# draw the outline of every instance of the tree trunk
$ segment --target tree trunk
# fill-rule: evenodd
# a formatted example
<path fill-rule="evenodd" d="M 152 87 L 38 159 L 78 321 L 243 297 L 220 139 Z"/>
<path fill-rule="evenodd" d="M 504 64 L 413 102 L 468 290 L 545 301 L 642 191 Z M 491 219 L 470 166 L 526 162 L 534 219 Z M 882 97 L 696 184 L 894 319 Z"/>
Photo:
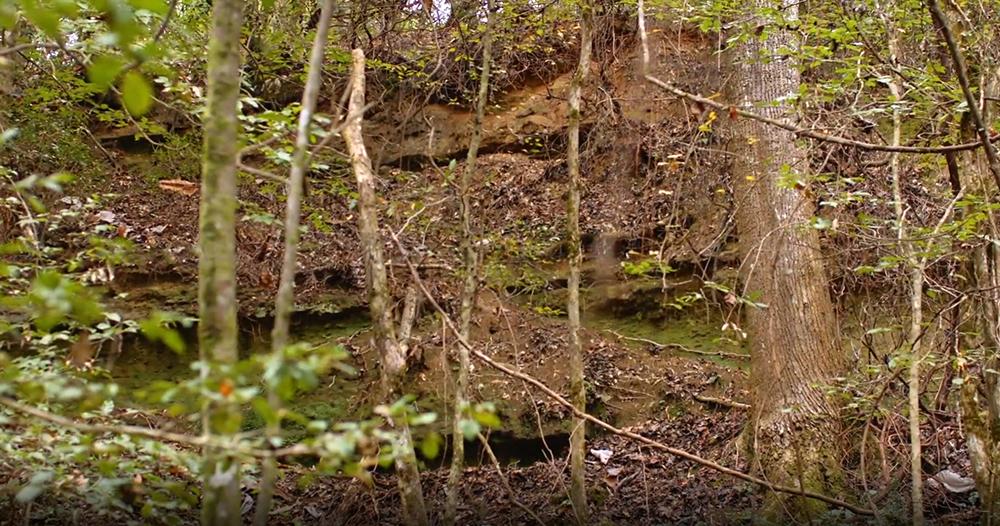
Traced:
<path fill-rule="evenodd" d="M 920 428 L 920 373 L 922 322 L 923 316 L 922 307 L 925 261 L 920 258 L 913 242 L 908 238 L 901 181 L 901 161 L 899 152 L 889 154 L 898 247 L 908 267 L 910 279 L 910 323 L 906 340 L 910 355 L 907 387 L 908 391 L 908 415 L 910 439 L 911 505 L 913 526 L 922 526 L 924 522 L 923 494 L 922 451 Z M 904 96 L 904 88 L 899 77 L 892 74 L 888 83 L 889 90 L 894 100 L 892 115 L 893 131 L 891 144 L 897 147 L 902 144 L 902 103 Z M 886 9 L 883 13 L 888 39 L 889 60 L 893 67 L 897 67 L 900 56 L 896 30 L 891 10 Z"/>
<path fill-rule="evenodd" d="M 967 269 L 974 292 L 972 298 L 973 326 L 966 329 L 965 333 L 979 336 L 969 340 L 985 349 L 986 360 L 980 367 L 979 378 L 968 377 L 962 385 L 960 404 L 970 460 L 982 508 L 981 523 L 990 526 L 1000 524 L 1000 376 L 997 372 L 1000 368 L 1000 256 L 994 243 L 986 240 L 975 247 Z M 990 121 L 988 100 L 995 100 L 1000 79 L 1000 70 L 984 71 L 980 84 L 980 100 L 976 99 L 970 85 L 966 63 L 961 50 L 961 36 L 965 30 L 957 20 L 967 19 L 963 15 L 951 16 L 943 11 L 936 0 L 928 0 L 928 7 L 950 57 L 952 68 L 968 104 L 968 109 L 961 123 L 961 138 L 968 140 L 977 137 L 986 143 L 985 148 L 958 153 L 960 188 L 967 197 L 979 197 L 983 203 L 995 203 L 996 190 L 1000 190 L 1000 166 L 994 146 L 989 145 L 987 125 Z M 987 217 L 982 228 L 985 239 L 997 239 L 1000 234 L 995 213 L 989 208 L 973 209 L 973 213 L 982 212 Z M 991 191 L 989 182 L 991 178 L 995 188 Z"/>
<path fill-rule="evenodd" d="M 743 268 L 743 281 L 749 297 L 767 306 L 750 308 L 746 316 L 751 339 L 752 409 L 747 433 L 756 465 L 770 481 L 830 493 L 840 486 L 842 472 L 837 455 L 834 409 L 822 389 L 845 370 L 846 363 L 837 342 L 834 313 L 816 230 L 808 225 L 815 212 L 805 173 L 801 173 L 807 159 L 792 133 L 746 118 L 733 123 L 734 166 L 733 174 Z M 733 98 L 745 108 L 776 119 L 796 120 L 795 109 L 786 99 L 798 93 L 800 79 L 796 64 L 781 56 L 780 49 L 797 49 L 798 43 L 792 31 L 770 28 L 765 38 L 752 38 L 738 47 L 733 65 L 736 91 Z M 816 501 L 772 494 L 764 511 L 773 516 L 787 510 L 802 519 L 815 511 Z M 781 28 L 797 18 L 798 2 L 784 0 L 780 10 L 784 18 Z M 777 7 L 773 1 L 756 0 L 747 3 L 747 16 Z"/>
<path fill-rule="evenodd" d="M 364 254 L 369 300 L 375 343 L 380 359 L 383 399 L 389 401 L 400 395 L 401 382 L 406 371 L 406 353 L 396 337 L 378 219 L 374 175 L 363 139 L 361 122 L 365 104 L 365 58 L 362 50 L 356 48 L 352 53 L 351 89 L 347 119 L 344 134 L 359 192 L 358 207 L 359 236 Z M 407 421 L 403 418 L 395 422 L 399 436 L 397 441 L 396 474 L 401 497 L 404 522 L 409 525 L 427 525 L 428 521 L 412 439 Z"/>
<path fill-rule="evenodd" d="M 465 341 L 470 341 L 470 326 L 475 304 L 478 270 L 475 240 L 472 224 L 471 194 L 470 189 L 471 180 L 475 173 L 478 151 L 482 136 L 482 128 L 489 91 L 489 85 L 492 56 L 493 26 L 493 0 L 487 0 L 487 22 L 482 44 L 482 66 L 472 133 L 466 160 L 460 181 L 461 217 L 463 233 L 462 244 L 464 275 L 461 297 L 460 334 Z M 458 345 L 459 364 L 456 381 L 453 417 L 453 452 L 446 492 L 445 525 L 450 526 L 455 525 L 459 493 L 459 485 L 464 464 L 464 439 L 461 424 L 468 401 L 468 382 L 471 366 L 469 351 L 464 346 Z"/>
<path fill-rule="evenodd" d="M 275 301 L 275 317 L 272 333 L 271 352 L 276 355 L 282 353 L 288 344 L 290 320 L 294 304 L 294 290 L 300 225 L 301 203 L 305 178 L 309 165 L 310 128 L 322 82 L 323 61 L 334 0 L 323 0 L 320 17 L 312 47 L 298 124 L 295 147 L 288 181 L 284 230 L 283 258 L 279 286 Z M 254 521 L 255 526 L 263 526 L 267 524 L 277 476 L 277 460 L 272 458 L 264 461 Z M 267 436 L 273 441 L 280 440 L 281 416 L 267 423 Z M 275 414 L 280 415 L 281 400 L 275 392 L 269 389 L 268 402 Z"/>
<path fill-rule="evenodd" d="M 239 0 L 215 0 L 212 12 L 212 33 L 208 51 L 207 82 L 207 104 L 204 119 L 204 144 L 200 208 L 199 267 L 199 346 L 202 360 L 210 364 L 234 363 L 238 360 L 235 255 L 236 176 L 239 132 L 238 107 L 240 80 L 240 43 L 243 3 Z M 235 526 L 241 523 L 240 471 L 238 462 L 221 451 L 205 449 L 203 509 L 202 514 L 203 524 Z M 226 403 L 207 403 L 203 409 L 203 434 L 233 434 L 240 430 L 239 407 Z"/>
<path fill-rule="evenodd" d="M 967 328 L 964 332 L 980 335 L 975 343 L 986 349 L 987 362 L 982 365 L 979 377 L 966 379 L 961 391 L 961 408 L 969 455 L 983 512 L 982 524 L 993 526 L 1000 523 L 1000 377 L 996 371 L 1000 370 L 1000 289 L 1000 257 L 993 243 L 984 242 L 974 248 L 971 261 L 968 266 L 972 287 L 979 290 L 973 296 L 974 301 L 971 309 L 974 326 Z M 958 160 L 962 187 L 967 197 L 978 196 L 985 203 L 995 202 L 995 192 L 990 190 L 988 160 L 980 150 L 960 153 Z M 1000 233 L 994 212 L 987 209 L 984 229 L 987 239 L 997 239 Z M 971 121 L 967 117 L 963 122 L 963 138 L 975 137 Z M 986 87 L 989 91 L 996 92 L 994 88 Z"/>
<path fill-rule="evenodd" d="M 570 338 L 570 394 L 573 404 L 581 411 L 586 411 L 586 392 L 584 378 L 584 354 L 580 331 L 580 307 L 579 292 L 582 257 L 581 237 L 579 219 L 581 185 L 580 178 L 580 132 L 582 87 L 590 67 L 592 18 L 592 6 L 587 2 L 581 2 L 580 53 L 578 65 L 569 88 L 568 101 L 569 106 L 567 160 L 569 187 L 567 207 L 567 228 L 569 259 L 568 300 L 567 304 Z M 578 524 L 586 524 L 588 516 L 584 457 L 586 453 L 585 419 L 574 417 L 570 443 L 570 455 L 571 479 L 570 496 Z"/>

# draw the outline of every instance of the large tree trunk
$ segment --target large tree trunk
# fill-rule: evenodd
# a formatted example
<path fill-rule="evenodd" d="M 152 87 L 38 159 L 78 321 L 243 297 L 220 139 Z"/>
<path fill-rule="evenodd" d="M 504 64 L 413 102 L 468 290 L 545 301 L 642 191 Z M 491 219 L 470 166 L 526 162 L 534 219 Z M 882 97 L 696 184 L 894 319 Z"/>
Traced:
<path fill-rule="evenodd" d="M 312 46 L 306 84 L 303 94 L 295 145 L 287 188 L 283 256 L 280 280 L 275 302 L 275 316 L 272 334 L 271 351 L 276 355 L 282 353 L 288 344 L 291 315 L 294 304 L 294 291 L 300 224 L 301 205 L 305 179 L 309 166 L 310 128 L 322 82 L 323 60 L 333 7 L 333 0 L 323 0 L 320 17 Z M 255 526 L 263 526 L 267 524 L 277 476 L 277 460 L 272 458 L 264 461 L 254 522 Z M 267 436 L 274 441 L 280 438 L 281 420 L 280 416 L 267 423 Z M 269 389 L 268 402 L 275 414 L 280 415 L 281 401 L 277 393 Z"/>
<path fill-rule="evenodd" d="M 569 262 L 568 298 L 567 308 L 570 337 L 570 394 L 573 404 L 581 411 L 586 411 L 586 392 L 584 380 L 584 352 L 580 333 L 581 329 L 579 291 L 582 257 L 581 236 L 579 218 L 581 184 L 580 177 L 580 145 L 581 99 L 583 83 L 590 68 L 592 17 L 592 6 L 587 2 L 581 2 L 580 53 L 578 65 L 570 85 L 568 97 L 568 127 L 567 165 L 569 178 L 569 187 L 567 207 L 567 219 Z M 585 419 L 574 417 L 570 443 L 570 455 L 571 479 L 570 496 L 578 524 L 586 524 L 588 515 L 586 492 L 585 466 L 584 462 L 586 452 Z"/>
<path fill-rule="evenodd" d="M 376 347 L 380 358 L 383 399 L 389 402 L 400 395 L 401 385 L 407 364 L 405 347 L 396 337 L 383 252 L 383 245 L 379 229 L 374 175 L 363 139 L 361 122 L 365 104 L 365 58 L 362 50 L 356 48 L 352 53 L 352 67 L 348 119 L 344 133 L 359 191 L 358 208 L 359 236 L 364 254 L 370 310 Z M 429 523 L 423 498 L 416 458 L 409 426 L 404 417 L 395 422 L 399 436 L 396 445 L 396 475 L 401 496 L 404 523 L 413 526 L 422 526 Z"/>
<path fill-rule="evenodd" d="M 462 243 L 464 275 L 461 297 L 460 334 L 465 341 L 470 341 L 470 327 L 477 293 L 478 273 L 477 257 L 472 220 L 471 180 L 474 175 L 482 136 L 482 128 L 488 96 L 492 55 L 493 29 L 494 17 L 492 0 L 487 0 L 487 23 L 482 45 L 482 66 L 471 140 L 460 182 L 461 216 L 463 236 Z M 465 409 L 468 404 L 468 383 L 471 364 L 469 350 L 459 344 L 458 349 L 459 364 L 455 386 L 455 396 L 453 412 L 453 452 L 446 491 L 445 526 L 455 525 L 459 493 L 459 485 L 464 464 L 464 439 L 461 422 L 465 415 Z"/>
<path fill-rule="evenodd" d="M 840 483 L 841 473 L 837 456 L 834 409 L 821 388 L 845 370 L 845 361 L 837 342 L 834 313 L 820 250 L 818 232 L 808 225 L 815 211 L 805 180 L 806 155 L 789 132 L 753 120 L 741 119 L 733 124 L 734 167 L 733 174 L 746 295 L 767 306 L 750 308 L 746 317 L 751 338 L 752 404 L 751 418 L 747 432 L 755 465 L 770 481 L 828 493 Z M 798 48 L 794 34 L 771 23 L 766 38 L 751 38 L 737 49 L 733 64 L 736 92 L 732 95 L 745 108 L 775 119 L 796 120 L 795 109 L 786 100 L 798 92 L 800 79 L 796 65 L 778 51 Z M 769 498 L 768 511 L 775 513 L 787 510 L 804 517 L 817 502 L 774 494 Z M 777 7 L 773 1 L 757 0 L 747 3 L 747 16 Z M 797 18 L 798 2 L 783 0 L 784 27 Z"/>
<path fill-rule="evenodd" d="M 208 54 L 207 104 L 204 120 L 204 152 L 202 170 L 199 251 L 199 321 L 198 331 L 201 360 L 212 364 L 237 362 L 237 320 L 235 258 L 236 179 L 239 129 L 238 110 L 240 79 L 240 42 L 243 4 L 242 0 L 215 0 L 212 13 L 212 31 Z M 207 449 L 205 455 L 202 524 L 235 526 L 241 524 L 240 509 L 241 504 L 239 463 L 223 452 Z M 239 407 L 225 403 L 207 403 L 203 411 L 203 433 L 208 434 L 233 434 L 240 430 Z"/>

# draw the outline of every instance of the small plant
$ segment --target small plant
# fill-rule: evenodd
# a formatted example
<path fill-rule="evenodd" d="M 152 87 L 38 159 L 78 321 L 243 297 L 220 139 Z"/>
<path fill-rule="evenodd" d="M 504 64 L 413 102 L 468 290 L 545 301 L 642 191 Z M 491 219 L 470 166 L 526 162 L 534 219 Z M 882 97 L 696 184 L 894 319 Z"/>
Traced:
<path fill-rule="evenodd" d="M 545 305 L 540 305 L 532 307 L 535 312 L 543 316 L 556 317 L 564 316 L 566 313 L 564 310 L 557 308 L 550 307 Z"/>
<path fill-rule="evenodd" d="M 653 275 L 665 275 L 676 272 L 677 269 L 673 268 L 667 263 L 659 259 L 653 258 L 645 258 L 637 261 L 626 260 L 621 262 L 622 271 L 626 276 L 633 277 L 641 277 Z"/>

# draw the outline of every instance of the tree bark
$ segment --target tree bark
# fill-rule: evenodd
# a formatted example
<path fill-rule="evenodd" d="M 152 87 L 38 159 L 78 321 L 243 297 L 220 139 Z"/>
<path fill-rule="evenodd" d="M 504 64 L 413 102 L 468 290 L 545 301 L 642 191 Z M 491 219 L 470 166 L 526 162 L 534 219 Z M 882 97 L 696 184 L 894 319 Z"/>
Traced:
<path fill-rule="evenodd" d="M 361 122 L 365 104 L 365 58 L 362 50 L 356 48 L 352 53 L 351 90 L 344 134 L 359 192 L 358 208 L 359 235 L 364 254 L 370 310 L 376 347 L 380 358 L 383 399 L 389 401 L 400 395 L 401 384 L 407 366 L 406 351 L 396 337 L 383 252 L 383 246 L 379 229 L 374 174 L 363 139 Z M 412 439 L 407 421 L 403 418 L 395 422 L 398 431 L 396 462 L 396 475 L 401 497 L 404 522 L 409 525 L 425 526 L 428 521 Z"/>
<path fill-rule="evenodd" d="M 964 330 L 969 334 L 979 334 L 978 341 L 972 340 L 969 344 L 978 344 L 986 350 L 986 359 L 978 378 L 968 378 L 962 386 L 960 403 L 970 459 L 983 513 L 981 523 L 990 526 L 1000 524 L 1000 376 L 996 371 L 1000 370 L 1000 283 L 1000 256 L 992 242 L 987 241 L 975 247 L 968 268 L 973 287 L 979 291 L 973 294 L 974 301 L 971 309 L 974 326 Z M 989 189 L 989 161 L 982 151 L 962 152 L 958 159 L 962 188 L 968 196 L 978 196 L 985 203 L 995 202 L 996 192 Z M 987 239 L 996 239 L 1000 234 L 994 212 L 986 208 L 986 220 L 982 228 Z M 963 137 L 975 135 L 972 121 L 967 117 L 963 122 Z M 995 85 L 991 83 L 984 86 L 985 91 L 995 94 Z"/>
<path fill-rule="evenodd" d="M 200 211 L 199 262 L 199 346 L 202 360 L 210 364 L 230 364 L 237 362 L 237 318 L 235 260 L 235 217 L 237 205 L 236 186 L 239 129 L 238 108 L 240 81 L 240 43 L 243 4 L 242 0 L 215 0 L 212 12 L 212 32 L 208 51 L 207 82 L 207 103 L 205 117 Z M 240 469 L 237 461 L 223 452 L 206 448 L 205 455 L 202 524 L 235 526 L 241 523 Z M 239 431 L 239 408 L 232 403 L 207 403 L 203 409 L 203 434 L 232 434 Z"/>
<path fill-rule="evenodd" d="M 294 305 L 294 290 L 300 226 L 301 205 L 305 178 L 309 165 L 310 128 L 322 82 L 323 61 L 333 8 L 333 0 L 323 0 L 320 16 L 311 51 L 306 83 L 303 94 L 295 145 L 287 188 L 282 268 L 275 303 L 275 317 L 272 332 L 271 352 L 276 356 L 283 352 L 288 343 L 291 315 Z M 277 476 L 277 460 L 272 458 L 264 461 L 255 512 L 254 525 L 261 526 L 267 525 Z M 268 389 L 268 401 L 272 411 L 279 416 L 267 424 L 267 434 L 273 445 L 280 439 L 281 421 L 281 401 L 275 391 Z"/>
<path fill-rule="evenodd" d="M 466 341 L 470 341 L 470 325 L 474 310 L 477 287 L 478 268 L 472 217 L 470 184 L 476 169 L 477 158 L 482 136 L 482 128 L 489 91 L 490 73 L 492 58 L 493 24 L 493 0 L 487 0 L 487 21 L 482 43 L 482 62 L 472 134 L 465 164 L 460 181 L 461 215 L 463 237 L 462 244 L 464 275 L 461 295 L 460 334 Z M 455 525 L 459 493 L 459 485 L 464 464 L 464 437 L 461 424 L 468 401 L 468 386 L 471 364 L 469 352 L 465 347 L 458 345 L 459 362 L 455 388 L 452 440 L 453 452 L 446 491 L 447 497 L 444 522 L 448 526 Z"/>
<path fill-rule="evenodd" d="M 742 279 L 748 296 L 767 306 L 750 308 L 746 317 L 751 338 L 752 410 L 747 432 L 756 467 L 771 481 L 829 493 L 840 487 L 842 473 L 836 452 L 834 408 L 821 388 L 843 373 L 847 364 L 838 345 L 833 306 L 828 289 L 817 231 L 809 226 L 815 210 L 808 188 L 805 153 L 796 143 L 796 135 L 755 120 L 737 119 L 732 125 L 734 156 L 733 172 L 743 269 Z M 783 28 L 797 19 L 798 2 L 785 0 L 778 5 L 768 0 L 747 1 L 746 12 L 751 19 L 764 10 L 778 8 L 784 19 L 780 25 L 757 20 L 752 23 L 769 25 L 766 37 L 752 37 L 738 47 L 733 58 L 735 90 L 733 97 L 746 111 L 752 109 L 771 118 L 796 121 L 795 108 L 787 101 L 798 93 L 800 78 L 796 65 L 780 51 L 799 47 L 795 34 Z M 776 515 L 788 510 L 799 518 L 808 518 L 818 503 L 772 493 L 765 504 L 765 514 Z"/>
<path fill-rule="evenodd" d="M 582 412 L 586 412 L 586 396 L 583 345 L 581 339 L 580 307 L 579 292 L 582 257 L 581 236 L 579 218 L 581 185 L 580 178 L 580 133 L 582 88 L 590 66 L 592 40 L 591 36 L 593 11 L 589 2 L 582 2 L 580 6 L 581 11 L 580 34 L 580 53 L 578 65 L 569 88 L 568 101 L 569 106 L 567 160 L 569 187 L 567 206 L 567 228 L 569 259 L 568 299 L 567 308 L 570 339 L 570 394 L 573 404 Z M 570 456 L 571 478 L 570 497 L 578 524 L 585 524 L 588 518 L 585 471 L 586 437 L 586 420 L 574 416 L 570 444 Z"/>

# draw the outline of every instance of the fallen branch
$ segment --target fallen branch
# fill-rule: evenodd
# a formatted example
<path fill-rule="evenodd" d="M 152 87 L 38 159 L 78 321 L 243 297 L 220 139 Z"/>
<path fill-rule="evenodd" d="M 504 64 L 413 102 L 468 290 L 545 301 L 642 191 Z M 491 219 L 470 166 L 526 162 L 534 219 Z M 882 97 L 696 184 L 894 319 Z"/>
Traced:
<path fill-rule="evenodd" d="M 412 278 L 429 303 L 441 316 L 448 329 L 462 346 L 469 350 L 470 354 L 490 367 L 510 376 L 531 384 L 560 405 L 571 411 L 576 417 L 587 421 L 611 433 L 640 442 L 654 448 L 739 479 L 759 485 L 774 491 L 811 498 L 845 509 L 860 515 L 873 516 L 876 512 L 827 495 L 793 487 L 776 484 L 763 479 L 722 465 L 689 452 L 669 446 L 631 431 L 618 428 L 588 413 L 581 411 L 562 396 L 535 378 L 494 360 L 489 356 L 473 348 L 462 335 L 449 316 L 426 287 L 417 270 L 410 262 L 409 255 L 405 248 L 397 237 L 393 235 L 393 239 L 401 255 L 408 264 Z"/>
<path fill-rule="evenodd" d="M 608 329 L 604 330 L 622 340 L 638 342 L 648 344 L 656 347 L 660 349 L 667 348 L 672 348 L 680 350 L 682 352 L 701 355 L 722 357 L 734 359 L 747 360 L 751 356 L 744 354 L 732 353 L 721 351 L 705 351 L 693 349 L 677 343 L 661 343 L 650 339 L 635 337 L 631 337 L 623 335 L 613 330 Z"/>

